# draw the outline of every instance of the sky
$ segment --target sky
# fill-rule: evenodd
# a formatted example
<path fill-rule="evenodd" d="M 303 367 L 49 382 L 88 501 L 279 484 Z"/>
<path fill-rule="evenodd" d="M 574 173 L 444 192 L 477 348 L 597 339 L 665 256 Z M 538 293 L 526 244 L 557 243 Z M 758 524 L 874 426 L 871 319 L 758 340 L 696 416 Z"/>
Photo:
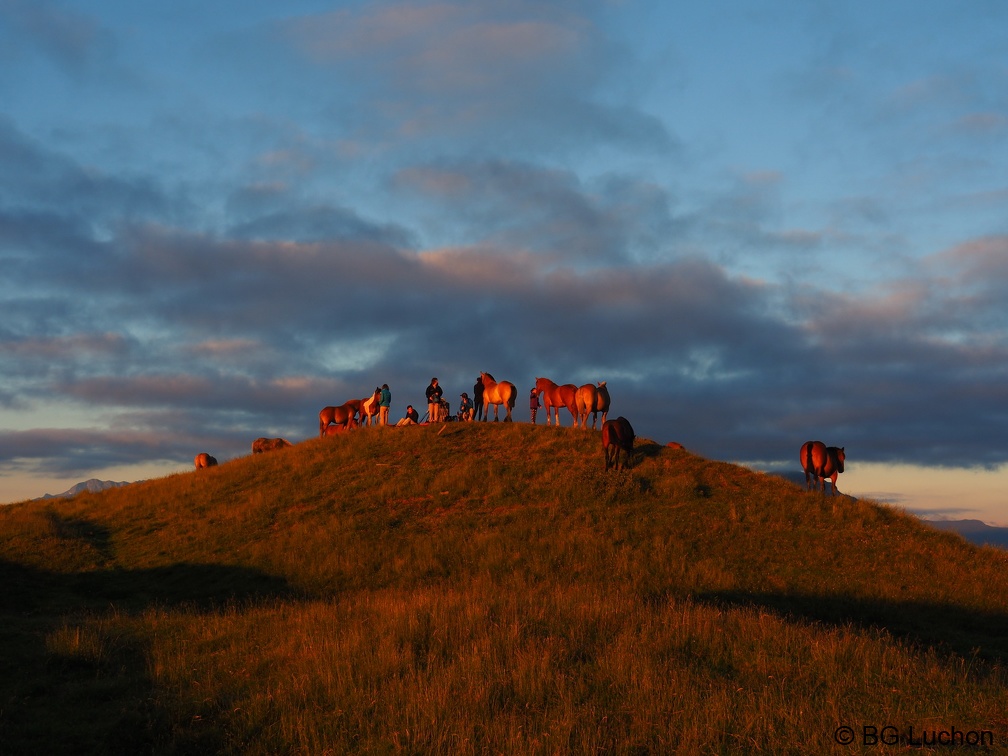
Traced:
<path fill-rule="evenodd" d="M 375 2 L 136 2 L 132 0 L 0 0 L 0 502 L 61 492 L 83 479 L 139 480 L 190 469 L 195 453 L 207 450 L 222 461 L 246 454 L 258 436 L 316 437 L 318 409 L 391 386 L 394 420 L 437 375 L 453 406 L 483 370 L 520 387 L 516 418 L 528 421 L 525 398 L 539 375 L 561 383 L 608 382 L 615 414 L 629 418 L 639 436 L 760 469 L 799 472 L 798 448 L 810 438 L 846 448 L 840 491 L 889 501 L 922 514 L 1008 524 L 1008 7 L 997 0 L 969 3 L 775 0 L 687 3 L 646 0 Z"/>

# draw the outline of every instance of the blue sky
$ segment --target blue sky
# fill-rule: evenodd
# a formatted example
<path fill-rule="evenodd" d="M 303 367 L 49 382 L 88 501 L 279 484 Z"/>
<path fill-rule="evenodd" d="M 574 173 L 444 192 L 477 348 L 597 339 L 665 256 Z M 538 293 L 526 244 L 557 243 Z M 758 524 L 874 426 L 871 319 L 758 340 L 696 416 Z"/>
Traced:
<path fill-rule="evenodd" d="M 793 471 L 799 446 L 810 437 L 846 447 L 849 461 L 840 488 L 937 514 L 1007 522 L 1008 394 L 1008 10 L 1000 3 L 868 2 L 590 2 L 148 3 L 0 0 L 0 410 L 0 502 L 57 492 L 84 478 L 139 479 L 186 469 L 199 450 L 227 459 L 246 453 L 256 436 L 313 437 L 318 409 L 390 384 L 396 417 L 437 374 L 454 402 L 483 369 L 526 390 L 540 374 L 565 384 L 607 380 L 614 405 L 648 439 L 676 440 L 704 456 Z"/>

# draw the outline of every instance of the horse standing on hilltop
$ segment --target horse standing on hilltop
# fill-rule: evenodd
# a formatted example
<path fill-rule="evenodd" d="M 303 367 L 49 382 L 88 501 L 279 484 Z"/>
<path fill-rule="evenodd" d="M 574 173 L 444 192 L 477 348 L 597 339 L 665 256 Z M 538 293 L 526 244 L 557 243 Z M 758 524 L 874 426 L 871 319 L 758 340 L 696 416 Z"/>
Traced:
<path fill-rule="evenodd" d="M 593 384 L 589 383 L 579 387 L 576 392 L 577 420 L 575 424 L 587 430 L 587 421 L 589 413 L 593 415 L 593 430 L 595 426 L 595 417 L 597 400 L 597 387 Z"/>
<path fill-rule="evenodd" d="M 483 420 L 488 421 L 489 405 L 493 404 L 495 412 L 495 421 L 499 420 L 498 415 L 500 405 L 506 406 L 506 413 L 505 422 L 512 421 L 512 411 L 515 405 L 517 396 L 517 388 L 512 382 L 504 381 L 498 383 L 490 373 L 480 372 L 483 386 Z"/>
<path fill-rule="evenodd" d="M 576 398 L 578 387 L 573 384 L 567 384 L 559 385 L 547 378 L 537 377 L 535 383 L 535 391 L 543 398 L 543 404 L 547 411 L 547 425 L 551 424 L 551 411 L 555 418 L 557 427 L 560 427 L 559 410 L 563 406 L 571 412 L 574 427 L 578 425 L 578 410 Z"/>
<path fill-rule="evenodd" d="M 621 416 L 613 420 L 603 422 L 601 430 L 606 472 L 612 466 L 618 471 L 621 450 L 626 452 L 626 459 L 623 464 L 625 469 L 632 455 L 635 436 L 633 429 L 628 420 Z"/>
<path fill-rule="evenodd" d="M 825 494 L 825 485 L 826 479 L 831 479 L 833 495 L 837 494 L 836 482 L 838 475 L 844 471 L 845 453 L 844 447 L 826 447 L 822 441 L 808 441 L 800 448 L 800 459 L 806 478 L 806 485 L 808 490 L 814 490 L 821 481 L 821 491 Z"/>
<path fill-rule="evenodd" d="M 194 461 L 195 469 L 202 469 L 218 465 L 217 459 L 208 453 L 204 452 L 196 455 Z"/>
<path fill-rule="evenodd" d="M 366 425 L 376 425 L 379 411 L 381 396 L 381 388 L 376 386 L 375 393 L 371 396 L 361 400 L 360 411 L 360 424 L 362 427 Z"/>
<path fill-rule="evenodd" d="M 358 426 L 355 419 L 356 411 L 353 405 L 354 402 L 360 403 L 360 400 L 353 400 L 338 406 L 328 406 L 323 408 L 319 414 L 319 419 L 320 439 L 326 435 L 328 426 L 334 424 L 345 431 Z"/>
<path fill-rule="evenodd" d="M 597 393 L 597 400 L 593 414 L 593 423 L 592 428 L 595 429 L 596 416 L 600 412 L 602 425 L 606 422 L 611 403 L 611 399 L 605 381 L 598 382 Z"/>
<path fill-rule="evenodd" d="M 602 411 L 602 423 L 606 423 L 610 402 L 610 397 L 604 380 L 595 385 L 589 383 L 578 388 L 576 393 L 577 423 L 581 427 L 587 429 L 587 422 L 588 414 L 592 414 L 592 430 L 596 428 L 598 413 Z"/>

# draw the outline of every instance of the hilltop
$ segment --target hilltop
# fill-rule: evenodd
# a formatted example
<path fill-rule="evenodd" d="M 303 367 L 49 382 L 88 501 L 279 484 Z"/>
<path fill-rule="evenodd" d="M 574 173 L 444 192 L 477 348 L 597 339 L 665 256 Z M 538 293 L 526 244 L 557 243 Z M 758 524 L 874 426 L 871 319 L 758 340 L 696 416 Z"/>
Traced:
<path fill-rule="evenodd" d="M 976 547 L 880 503 L 807 493 L 789 481 L 640 440 L 631 470 L 604 473 L 598 432 L 494 423 L 360 430 L 209 468 L 63 500 L 18 503 L 0 510 L 0 567 L 4 572 L 0 739 L 11 752 L 208 751 L 241 753 L 383 751 L 476 753 L 633 752 L 827 752 L 841 727 L 893 726 L 906 744 L 924 732 L 969 731 L 1008 745 L 1008 689 L 1002 668 L 1008 656 L 1008 558 L 1003 551 Z"/>

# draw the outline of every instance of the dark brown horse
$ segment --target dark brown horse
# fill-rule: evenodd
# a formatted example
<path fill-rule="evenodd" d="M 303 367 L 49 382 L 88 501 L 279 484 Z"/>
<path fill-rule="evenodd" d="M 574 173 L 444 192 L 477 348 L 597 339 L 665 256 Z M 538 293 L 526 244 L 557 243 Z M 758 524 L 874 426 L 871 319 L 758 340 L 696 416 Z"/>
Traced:
<path fill-rule="evenodd" d="M 624 463 L 624 470 L 632 454 L 635 435 L 632 427 L 625 417 L 620 416 L 614 420 L 603 422 L 601 430 L 603 448 L 605 459 L 605 470 L 609 470 L 612 465 L 619 471 L 619 460 L 621 450 L 626 452 L 626 459 Z"/>
<path fill-rule="evenodd" d="M 517 397 L 517 387 L 512 383 L 507 381 L 497 382 L 490 373 L 480 372 L 483 385 L 483 421 L 488 420 L 489 405 L 494 404 L 496 422 L 498 418 L 498 412 L 501 405 L 506 406 L 506 413 L 505 422 L 512 421 L 512 413 Z"/>
<path fill-rule="evenodd" d="M 213 466 L 217 466 L 218 462 L 216 458 L 205 452 L 196 455 L 194 459 L 194 465 L 197 470 Z"/>
<path fill-rule="evenodd" d="M 547 425 L 550 425 L 551 413 L 555 416 L 556 424 L 559 428 L 559 409 L 564 406 L 571 413 L 574 427 L 578 422 L 577 396 L 578 387 L 573 384 L 558 385 L 548 378 L 537 377 L 535 384 L 536 393 L 542 397 L 543 406 L 547 409 Z"/>
<path fill-rule="evenodd" d="M 592 428 L 595 428 L 596 413 L 601 413 L 601 422 L 604 424 L 607 420 L 608 412 L 610 408 L 611 400 L 605 381 L 598 382 L 597 395 L 596 411 L 593 415 L 593 423 Z"/>
<path fill-rule="evenodd" d="M 293 445 L 290 442 L 282 438 L 271 438 L 261 437 L 252 442 L 252 454 L 263 453 L 291 446 Z"/>
<path fill-rule="evenodd" d="M 844 471 L 845 453 L 844 447 L 826 447 L 822 441 L 809 441 L 802 445 L 800 452 L 800 461 L 805 472 L 807 489 L 811 490 L 821 485 L 821 491 L 825 493 L 825 483 L 827 478 L 831 480 L 833 494 L 838 493 L 836 483 L 838 475 Z"/>
<path fill-rule="evenodd" d="M 354 403 L 359 404 L 360 400 L 352 400 L 339 406 L 328 406 L 322 409 L 319 414 L 320 439 L 326 435 L 326 430 L 329 425 L 334 423 L 344 429 L 349 429 L 357 426 L 355 418 L 356 411 L 359 407 L 355 408 Z"/>

